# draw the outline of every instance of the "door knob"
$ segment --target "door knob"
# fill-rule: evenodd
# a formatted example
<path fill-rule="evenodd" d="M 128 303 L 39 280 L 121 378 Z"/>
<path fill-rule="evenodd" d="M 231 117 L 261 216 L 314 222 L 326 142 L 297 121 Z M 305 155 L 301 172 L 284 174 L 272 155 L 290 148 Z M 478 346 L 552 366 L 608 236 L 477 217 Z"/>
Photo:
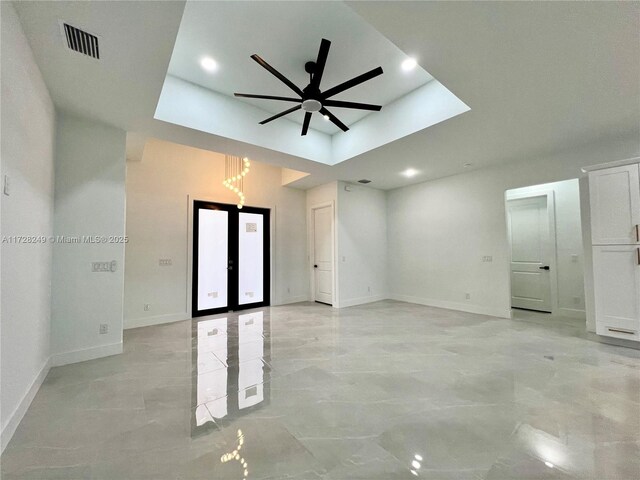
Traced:
<path fill-rule="evenodd" d="M 314 268 L 318 268 L 318 265 L 314 265 Z"/>
<path fill-rule="evenodd" d="M 548 270 L 546 271 L 550 270 L 550 266 L 546 265 L 544 266 L 540 266 L 539 269 L 544 270 Z"/>

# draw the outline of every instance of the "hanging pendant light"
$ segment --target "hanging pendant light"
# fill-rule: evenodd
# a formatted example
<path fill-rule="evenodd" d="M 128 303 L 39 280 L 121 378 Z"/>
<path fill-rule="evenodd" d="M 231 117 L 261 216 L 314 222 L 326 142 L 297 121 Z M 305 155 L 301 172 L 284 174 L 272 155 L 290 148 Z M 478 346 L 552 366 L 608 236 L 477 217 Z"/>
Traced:
<path fill-rule="evenodd" d="M 240 209 L 242 208 L 245 202 L 244 187 L 244 177 L 248 174 L 250 166 L 250 162 L 247 157 L 241 158 L 243 157 L 229 155 L 225 155 L 225 178 L 222 184 L 239 196 L 239 202 L 236 206 Z"/>

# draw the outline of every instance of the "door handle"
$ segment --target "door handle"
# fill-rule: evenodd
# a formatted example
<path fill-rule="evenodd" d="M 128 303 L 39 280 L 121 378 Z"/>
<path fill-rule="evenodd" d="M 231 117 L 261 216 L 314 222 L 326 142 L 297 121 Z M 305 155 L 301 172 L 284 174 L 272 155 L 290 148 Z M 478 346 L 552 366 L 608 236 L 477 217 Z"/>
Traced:
<path fill-rule="evenodd" d="M 317 268 L 318 268 L 318 265 L 313 264 L 315 265 L 312 267 Z"/>
<path fill-rule="evenodd" d="M 539 269 L 548 271 L 549 269 L 550 271 L 550 266 L 546 265 L 544 266 L 540 266 Z"/>

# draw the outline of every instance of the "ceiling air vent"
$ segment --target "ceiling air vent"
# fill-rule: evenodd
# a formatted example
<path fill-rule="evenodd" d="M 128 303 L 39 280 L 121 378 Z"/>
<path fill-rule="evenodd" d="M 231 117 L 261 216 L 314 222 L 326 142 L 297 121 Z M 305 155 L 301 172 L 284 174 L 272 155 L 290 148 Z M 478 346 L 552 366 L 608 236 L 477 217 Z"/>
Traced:
<path fill-rule="evenodd" d="M 98 39 L 96 35 L 91 34 L 80 29 L 65 23 L 62 23 L 62 25 L 67 45 L 69 49 L 96 59 L 100 58 Z"/>
<path fill-rule="evenodd" d="M 357 181 L 359 182 L 357 183 L 366 184 L 371 183 L 371 180 L 366 179 L 362 179 Z"/>

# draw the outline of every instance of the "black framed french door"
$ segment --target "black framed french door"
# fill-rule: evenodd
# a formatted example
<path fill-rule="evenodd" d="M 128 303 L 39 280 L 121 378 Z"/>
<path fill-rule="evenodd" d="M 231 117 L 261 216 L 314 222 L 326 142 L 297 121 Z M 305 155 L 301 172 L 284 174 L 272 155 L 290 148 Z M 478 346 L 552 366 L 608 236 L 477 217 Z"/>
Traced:
<path fill-rule="evenodd" d="M 233 205 L 201 201 L 194 201 L 193 240 L 192 316 L 195 317 L 270 305 L 270 210 L 266 209 L 246 206 L 240 209 Z"/>

